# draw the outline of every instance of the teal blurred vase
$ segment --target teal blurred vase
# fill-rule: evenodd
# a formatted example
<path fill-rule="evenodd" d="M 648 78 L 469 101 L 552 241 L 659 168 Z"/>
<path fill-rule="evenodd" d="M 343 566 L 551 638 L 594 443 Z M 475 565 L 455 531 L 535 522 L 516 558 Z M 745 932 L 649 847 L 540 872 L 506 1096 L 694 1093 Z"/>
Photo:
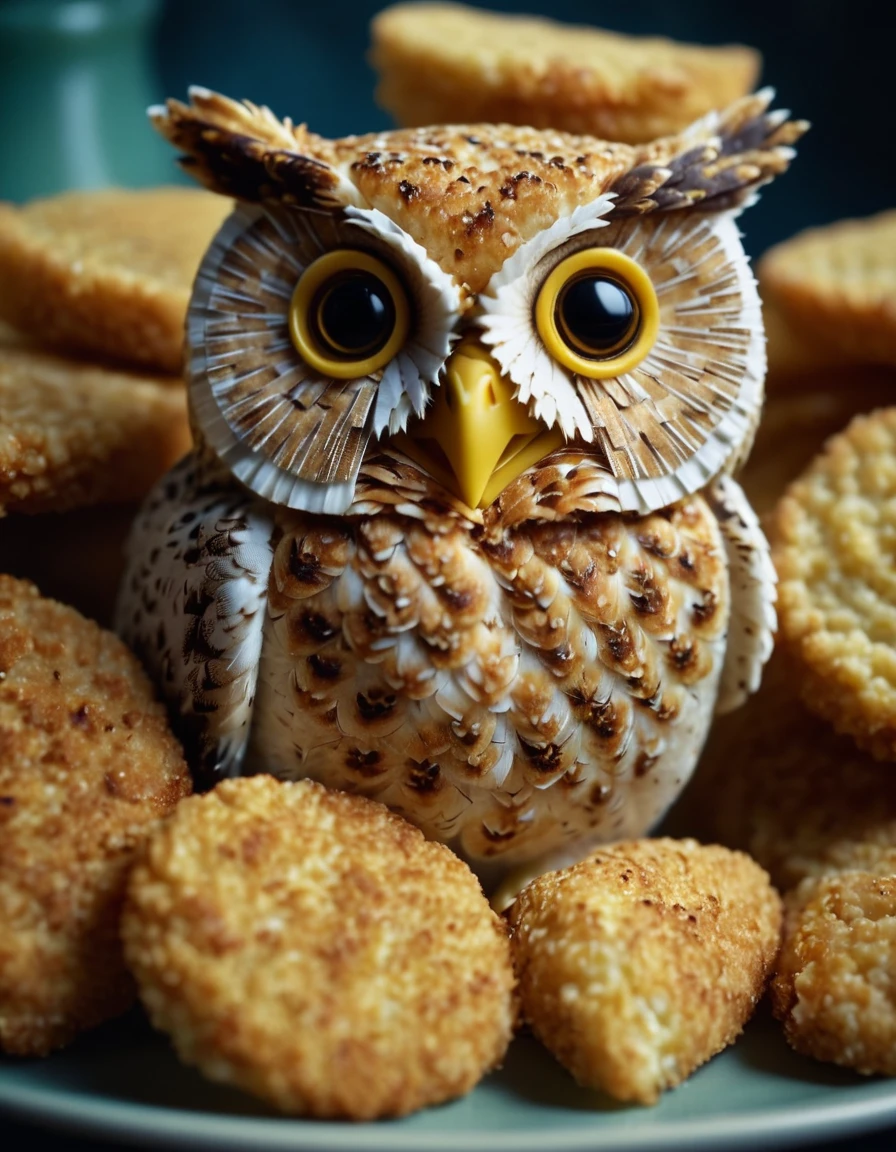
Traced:
<path fill-rule="evenodd" d="M 17 201 L 73 188 L 92 188 L 112 185 L 143 186 L 177 180 L 169 151 L 150 127 L 145 107 L 159 98 L 149 63 L 149 39 L 159 0 L 0 0 L 0 198 Z"/>

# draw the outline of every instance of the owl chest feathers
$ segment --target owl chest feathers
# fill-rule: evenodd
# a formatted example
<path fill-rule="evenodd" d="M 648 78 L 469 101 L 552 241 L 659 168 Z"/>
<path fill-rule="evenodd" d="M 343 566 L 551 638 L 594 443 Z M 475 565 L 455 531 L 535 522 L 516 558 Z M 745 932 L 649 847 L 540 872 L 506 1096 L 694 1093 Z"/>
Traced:
<path fill-rule="evenodd" d="M 704 501 L 696 496 L 661 514 L 644 517 L 593 514 L 579 522 L 530 523 L 487 531 L 447 512 L 422 519 L 385 511 L 371 518 L 330 520 L 300 514 L 285 518 L 274 553 L 247 765 L 285 777 L 312 776 L 333 787 L 363 792 L 391 805 L 474 861 L 520 862 L 567 844 L 641 833 L 665 810 L 687 778 L 705 735 L 717 693 L 729 617 L 728 574 L 718 524 Z"/>

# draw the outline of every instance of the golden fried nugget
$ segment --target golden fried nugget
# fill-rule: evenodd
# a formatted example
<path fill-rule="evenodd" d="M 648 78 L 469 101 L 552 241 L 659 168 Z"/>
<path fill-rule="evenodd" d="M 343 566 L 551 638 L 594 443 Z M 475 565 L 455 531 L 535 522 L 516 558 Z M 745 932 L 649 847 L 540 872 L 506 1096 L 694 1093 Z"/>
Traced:
<path fill-rule="evenodd" d="M 613 844 L 568 869 L 543 875 L 524 888 L 509 914 L 523 1013 L 537 1035 L 581 1085 L 600 1089 L 619 1099 L 651 1104 L 738 1036 L 760 998 L 779 946 L 781 903 L 765 872 L 746 855 L 691 840 L 655 839 Z"/>
<path fill-rule="evenodd" d="M 781 634 L 794 656 L 801 681 L 801 695 L 806 705 L 880 759 L 896 759 L 896 407 L 855 418 L 845 431 L 829 440 L 824 450 L 787 492 L 776 509 L 772 527 L 773 556 L 780 579 L 778 604 Z"/>
<path fill-rule="evenodd" d="M 180 1056 L 213 1079 L 241 1086 L 288 1112 L 362 1119 L 401 1114 L 462 1095 L 503 1058 L 514 1024 L 513 976 L 506 928 L 489 907 L 473 874 L 457 857 L 378 803 L 328 790 L 308 780 L 290 784 L 262 776 L 224 781 L 210 794 L 188 800 L 154 838 L 143 861 L 134 871 L 122 924 L 126 953 L 154 1024 L 170 1034 Z"/>
<path fill-rule="evenodd" d="M 859 363 L 877 362 L 896 365 L 896 210 L 864 219 L 842 221 L 820 228 L 808 230 L 769 250 L 758 264 L 758 275 L 764 299 L 773 301 L 803 341 L 812 341 L 819 353 L 828 348 L 836 355 L 848 355 Z"/>
<path fill-rule="evenodd" d="M 158 372 L 180 373 L 184 320 L 192 283 L 201 258 L 232 205 L 227 199 L 201 190 L 171 187 L 146 190 L 116 190 L 66 193 L 19 207 L 0 205 L 0 316 L 44 343 L 120 359 Z"/>
<path fill-rule="evenodd" d="M 822 447 L 826 439 L 843 428 L 854 415 L 896 402 L 896 370 L 882 367 L 848 368 L 817 370 L 788 378 L 787 387 L 770 387 L 751 454 L 737 478 L 757 513 L 763 516 L 773 508 L 789 483 L 795 479 Z"/>
<path fill-rule="evenodd" d="M 162 379 L 115 370 L 43 352 L 14 337 L 0 338 L 0 511 L 47 512 L 106 502 L 138 501 L 165 470 L 187 451 L 191 442 L 185 390 Z"/>
<path fill-rule="evenodd" d="M 723 106 L 752 91 L 762 61 L 757 51 L 743 46 L 701 47 L 659 38 L 634 38 L 592 28 L 564 25 L 545 19 L 485 12 L 459 4 L 405 3 L 381 11 L 372 22 L 372 61 L 381 76 L 376 99 L 403 126 L 454 123 L 499 122 L 588 134 L 607 140 L 641 143 L 677 132 L 711 109 Z"/>
<path fill-rule="evenodd" d="M 178 745 L 138 663 L 117 638 L 58 603 L 41 598 L 31 584 L 0 575 L 0 979 L 0 1048 L 12 1054 L 40 1055 L 70 1042 L 77 1033 L 125 1011 L 135 998 L 134 985 L 125 968 L 117 926 L 126 878 L 136 851 L 153 825 L 190 791 L 188 773 Z"/>
<path fill-rule="evenodd" d="M 741 709 L 716 719 L 696 772 L 667 824 L 674 833 L 684 829 L 747 852 L 765 868 L 780 891 L 787 891 L 807 878 L 818 878 L 841 871 L 896 871 L 896 775 L 804 707 L 799 698 L 799 678 L 780 646 L 767 664 L 760 689 Z"/>
<path fill-rule="evenodd" d="M 881 876 L 862 872 L 844 872 L 820 881 L 806 880 L 788 901 L 784 941 L 771 991 L 775 1015 L 783 1021 L 786 1038 L 797 1051 L 815 1058 L 844 1065 L 865 1074 L 896 1075 L 896 875 Z"/>

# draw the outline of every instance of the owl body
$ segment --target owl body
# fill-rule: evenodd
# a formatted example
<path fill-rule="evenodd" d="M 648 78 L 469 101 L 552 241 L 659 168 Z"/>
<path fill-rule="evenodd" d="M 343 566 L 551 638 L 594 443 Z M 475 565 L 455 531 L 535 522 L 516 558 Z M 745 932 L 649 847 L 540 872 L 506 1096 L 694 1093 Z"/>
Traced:
<path fill-rule="evenodd" d="M 246 201 L 224 225 L 199 271 L 187 326 L 189 388 L 198 449 L 153 492 L 134 528 L 118 623 L 161 686 L 196 772 L 207 781 L 242 770 L 305 777 L 381 799 L 466 857 L 487 881 L 580 856 L 595 842 L 644 834 L 688 780 L 716 708 L 731 708 L 756 687 L 774 628 L 774 578 L 760 526 L 730 474 L 747 453 L 761 405 L 764 354 L 759 302 L 732 217 L 757 186 L 785 167 L 800 129 L 756 96 L 680 138 L 640 148 L 512 128 L 429 129 L 328 143 L 257 108 L 198 91 L 190 107 L 172 102 L 155 117 L 205 183 Z"/>

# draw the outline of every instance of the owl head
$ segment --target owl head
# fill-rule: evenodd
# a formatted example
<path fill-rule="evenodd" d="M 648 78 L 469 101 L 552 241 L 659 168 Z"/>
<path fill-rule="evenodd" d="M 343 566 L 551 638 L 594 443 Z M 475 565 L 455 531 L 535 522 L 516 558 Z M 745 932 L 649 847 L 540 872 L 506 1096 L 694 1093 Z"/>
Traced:
<path fill-rule="evenodd" d="M 471 510 L 488 506 L 519 476 L 554 454 L 587 461 L 605 506 L 642 514 L 672 503 L 736 466 L 748 450 L 761 407 L 765 360 L 759 299 L 734 219 L 762 185 L 787 168 L 805 124 L 768 110 L 771 92 L 758 93 L 672 137 L 637 147 L 557 132 L 507 126 L 435 127 L 327 140 L 251 104 L 192 88 L 189 105 L 174 101 L 150 111 L 156 126 L 183 152 L 181 163 L 207 186 L 241 202 L 215 238 L 198 272 L 187 322 L 189 388 L 194 424 L 204 443 L 245 486 L 274 503 L 314 512 L 342 513 L 350 508 L 365 455 L 383 448 L 402 455 Z"/>

